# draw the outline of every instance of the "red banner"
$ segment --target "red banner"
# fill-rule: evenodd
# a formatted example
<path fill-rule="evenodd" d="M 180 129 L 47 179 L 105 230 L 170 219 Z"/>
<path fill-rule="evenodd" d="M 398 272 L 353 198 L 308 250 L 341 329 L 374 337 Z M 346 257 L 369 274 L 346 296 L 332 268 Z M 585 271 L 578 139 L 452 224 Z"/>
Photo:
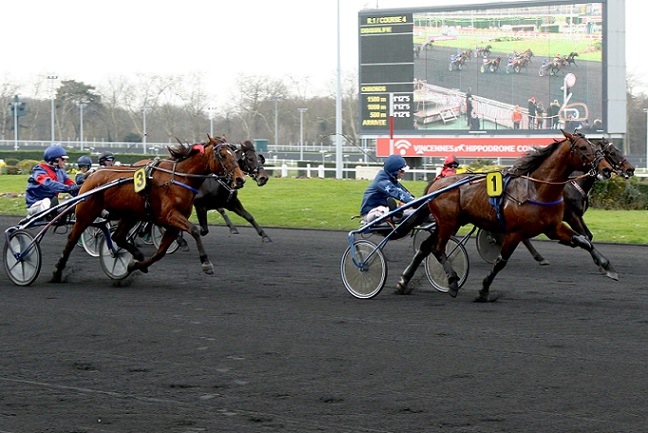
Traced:
<path fill-rule="evenodd" d="M 455 137 L 445 138 L 441 137 L 435 138 L 377 138 L 376 156 L 385 157 L 395 153 L 405 157 L 441 157 L 452 155 L 459 157 L 478 158 L 517 158 L 535 146 L 543 147 L 564 138 L 560 133 L 553 137 L 477 137 L 459 138 Z"/>

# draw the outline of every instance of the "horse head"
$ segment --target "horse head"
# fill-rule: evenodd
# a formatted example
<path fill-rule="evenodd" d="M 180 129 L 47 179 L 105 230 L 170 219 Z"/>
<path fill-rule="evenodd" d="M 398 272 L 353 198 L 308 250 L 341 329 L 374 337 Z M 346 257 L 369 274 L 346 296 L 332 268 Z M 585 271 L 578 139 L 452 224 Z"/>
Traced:
<path fill-rule="evenodd" d="M 606 160 L 604 153 L 586 138 L 585 135 L 579 132 L 572 134 L 562 130 L 563 135 L 571 144 L 571 151 L 574 161 L 572 162 L 574 170 L 588 172 L 608 178 L 610 178 L 613 172 L 613 168 L 610 163 Z"/>
<path fill-rule="evenodd" d="M 233 189 L 238 189 L 243 187 L 245 182 L 245 175 L 237 163 L 236 156 L 229 146 L 225 137 L 212 137 L 208 135 L 209 141 L 208 145 L 212 145 L 213 153 L 213 158 L 210 158 L 210 172 L 217 174 L 221 174 L 225 176 L 227 181 Z"/>
<path fill-rule="evenodd" d="M 614 144 L 603 138 L 598 143 L 605 157 L 605 158 L 612 167 L 615 173 L 622 175 L 626 179 L 628 179 L 634 175 L 635 168 L 627 159 L 623 154 Z"/>
<path fill-rule="evenodd" d="M 249 140 L 245 140 L 236 151 L 238 163 L 242 171 L 256 181 L 258 186 L 264 186 L 269 179 L 269 177 L 263 166 L 265 162 L 264 156 L 256 153 L 253 143 Z"/>

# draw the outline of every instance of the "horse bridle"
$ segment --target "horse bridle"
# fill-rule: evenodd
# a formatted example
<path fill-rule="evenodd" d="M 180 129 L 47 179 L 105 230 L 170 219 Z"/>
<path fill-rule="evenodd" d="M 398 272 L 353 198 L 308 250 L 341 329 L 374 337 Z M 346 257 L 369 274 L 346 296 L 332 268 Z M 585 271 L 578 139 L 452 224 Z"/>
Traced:
<path fill-rule="evenodd" d="M 602 147 L 601 151 L 604 153 L 606 161 L 612 166 L 613 171 L 617 174 L 622 174 L 625 178 L 625 174 L 621 167 L 622 164 L 628 160 L 624 155 L 619 161 L 614 160 L 612 156 L 620 152 L 612 142 L 606 140 L 601 142 L 602 144 L 605 143 Z"/>
<path fill-rule="evenodd" d="M 585 163 L 584 165 L 589 164 L 590 168 L 586 173 L 590 176 L 596 176 L 598 171 L 597 168 L 602 160 L 606 159 L 603 151 L 595 147 L 584 135 L 576 132 L 573 136 L 577 137 L 576 140 L 571 142 L 571 151 L 573 152 L 578 151 L 581 156 L 581 160 Z M 584 153 L 579 149 L 577 149 L 576 144 L 580 140 L 585 140 L 588 144 L 593 153 L 594 158 L 589 162 L 590 155 Z"/>
<path fill-rule="evenodd" d="M 247 152 L 253 152 L 250 150 L 242 150 L 242 149 L 236 152 L 239 153 L 240 151 L 241 157 L 237 159 L 239 166 L 244 173 L 250 176 L 253 180 L 257 181 L 260 169 L 264 167 L 260 163 L 259 156 L 254 152 L 256 163 L 254 168 L 250 167 L 247 156 Z"/>

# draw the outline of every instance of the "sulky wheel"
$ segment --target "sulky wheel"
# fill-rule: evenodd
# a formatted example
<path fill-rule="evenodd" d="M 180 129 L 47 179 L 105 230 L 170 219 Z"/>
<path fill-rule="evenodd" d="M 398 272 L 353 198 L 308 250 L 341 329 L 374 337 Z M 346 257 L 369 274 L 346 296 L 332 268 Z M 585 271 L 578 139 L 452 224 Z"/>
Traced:
<path fill-rule="evenodd" d="M 155 248 L 159 248 L 161 241 L 165 231 L 163 227 L 156 225 L 151 226 L 151 236 L 152 242 Z M 167 254 L 171 254 L 175 252 L 179 247 L 179 243 L 175 239 L 170 245 L 166 252 Z"/>
<path fill-rule="evenodd" d="M 101 266 L 106 275 L 113 280 L 121 280 L 129 276 L 128 265 L 133 258 L 132 254 L 125 249 L 113 244 L 114 252 L 109 246 L 106 236 L 101 236 L 99 247 L 99 254 Z"/>
<path fill-rule="evenodd" d="M 353 253 L 350 245 L 346 250 L 341 261 L 341 275 L 346 289 L 355 297 L 361 299 L 370 299 L 377 295 L 383 288 L 387 277 L 387 266 L 385 257 L 381 250 L 376 247 L 372 242 L 365 240 L 360 240 L 353 243 Z M 361 264 L 361 267 L 356 266 L 353 260 L 354 257 L 357 263 Z M 373 254 L 365 264 L 365 259 Z"/>
<path fill-rule="evenodd" d="M 469 260 L 467 252 L 462 243 L 456 237 L 452 237 L 448 239 L 446 247 L 446 254 L 451 264 L 459 279 L 457 287 L 461 288 L 467 279 L 469 271 Z M 443 268 L 434 255 L 430 254 L 424 259 L 426 276 L 433 287 L 440 292 L 448 292 L 449 288 L 448 279 L 446 274 Z"/>
<path fill-rule="evenodd" d="M 502 235 L 498 233 L 488 231 L 488 230 L 479 229 L 476 235 L 476 244 L 477 250 L 480 256 L 486 263 L 493 264 L 498 256 L 501 250 Z"/>
<path fill-rule="evenodd" d="M 38 276 L 41 268 L 41 252 L 39 244 L 35 242 L 33 237 L 29 232 L 22 230 L 18 230 L 11 233 L 3 248 L 3 258 L 5 270 L 8 276 L 13 283 L 19 286 L 26 286 L 32 284 Z"/>
<path fill-rule="evenodd" d="M 81 238 L 81 243 L 84 249 L 90 256 L 95 257 L 99 257 L 99 253 L 100 239 L 104 236 L 103 232 L 101 228 L 93 225 L 91 225 L 82 233 Z"/>

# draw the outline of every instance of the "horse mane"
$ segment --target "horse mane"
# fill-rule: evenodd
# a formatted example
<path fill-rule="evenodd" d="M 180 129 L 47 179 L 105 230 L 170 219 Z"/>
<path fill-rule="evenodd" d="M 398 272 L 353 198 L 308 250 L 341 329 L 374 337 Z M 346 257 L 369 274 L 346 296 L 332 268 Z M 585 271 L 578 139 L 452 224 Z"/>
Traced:
<path fill-rule="evenodd" d="M 547 146 L 543 147 L 535 146 L 529 151 L 517 160 L 509 170 L 510 173 L 516 175 L 521 175 L 530 173 L 536 170 L 556 149 L 559 145 L 566 140 L 558 140 Z"/>
<path fill-rule="evenodd" d="M 246 151 L 250 150 L 255 151 L 254 144 L 249 140 L 245 140 L 241 145 L 241 149 L 245 151 Z"/>
<path fill-rule="evenodd" d="M 178 144 L 166 146 L 172 160 L 177 161 L 181 161 L 188 158 L 199 151 L 196 147 L 182 142 L 178 138 Z M 205 142 L 200 145 L 205 145 Z"/>

